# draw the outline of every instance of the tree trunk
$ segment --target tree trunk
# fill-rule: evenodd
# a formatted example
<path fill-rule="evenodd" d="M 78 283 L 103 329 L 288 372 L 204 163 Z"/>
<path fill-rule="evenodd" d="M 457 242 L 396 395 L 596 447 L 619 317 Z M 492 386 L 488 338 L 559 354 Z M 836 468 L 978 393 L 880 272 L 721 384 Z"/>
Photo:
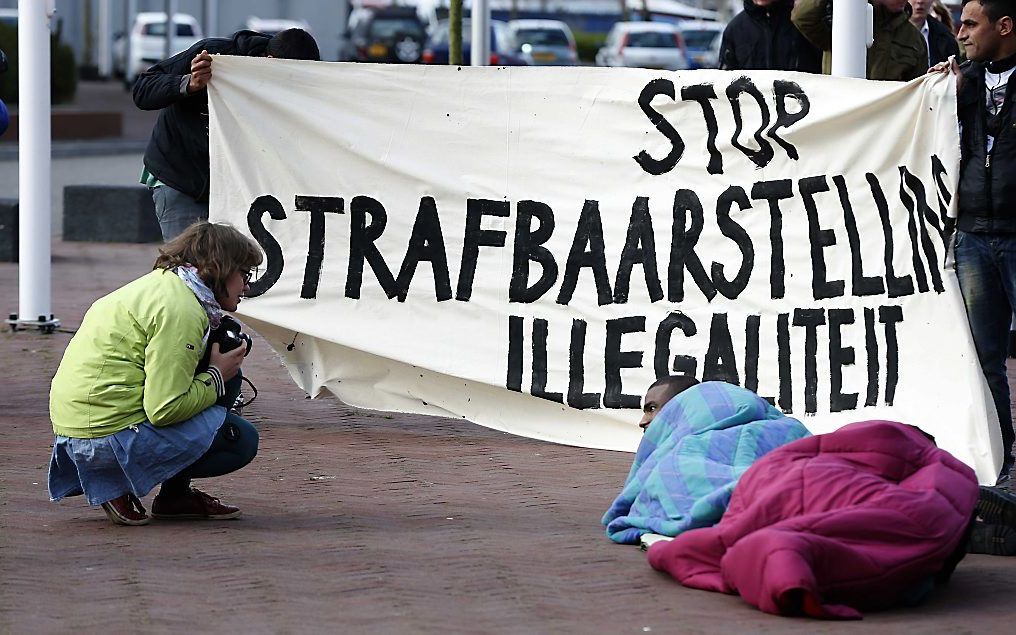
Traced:
<path fill-rule="evenodd" d="M 463 60 L 462 45 L 462 0 L 450 0 L 449 11 L 449 64 L 458 66 L 462 64 Z"/>

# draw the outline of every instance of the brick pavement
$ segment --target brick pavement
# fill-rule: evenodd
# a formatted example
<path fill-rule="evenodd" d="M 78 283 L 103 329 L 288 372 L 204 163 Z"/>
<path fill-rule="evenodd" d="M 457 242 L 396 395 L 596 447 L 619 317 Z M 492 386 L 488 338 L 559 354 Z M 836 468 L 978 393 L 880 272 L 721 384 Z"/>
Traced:
<path fill-rule="evenodd" d="M 251 467 L 207 483 L 206 489 L 245 509 L 240 521 L 174 524 L 156 521 L 141 528 L 116 527 L 78 498 L 50 504 L 44 487 L 51 436 L 46 405 L 48 383 L 70 334 L 0 333 L 0 358 L 7 370 L 0 398 L 0 633 L 118 632 L 383 633 L 447 632 L 454 633 L 673 633 L 831 633 L 871 627 L 878 633 L 1007 632 L 1012 626 L 1016 558 L 968 556 L 950 583 L 923 608 L 868 615 L 863 626 L 766 616 L 734 597 L 686 589 L 650 569 L 637 548 L 612 545 L 597 521 L 624 480 L 632 455 L 567 447 L 515 437 L 456 420 L 357 410 L 334 399 L 308 400 L 293 385 L 274 354 L 260 341 L 244 368 L 259 386 L 261 397 L 246 413 L 262 433 L 261 451 Z M 154 246 L 54 243 L 53 311 L 72 329 L 93 299 L 148 269 Z M 0 309 L 16 310 L 17 266 L 0 262 Z"/>

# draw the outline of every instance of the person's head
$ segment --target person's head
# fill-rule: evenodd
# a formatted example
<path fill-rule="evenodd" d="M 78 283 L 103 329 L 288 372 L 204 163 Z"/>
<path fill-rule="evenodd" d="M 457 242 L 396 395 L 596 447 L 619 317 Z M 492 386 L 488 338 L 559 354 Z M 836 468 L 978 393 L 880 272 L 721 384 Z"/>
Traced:
<path fill-rule="evenodd" d="M 643 400 L 643 415 L 639 423 L 640 427 L 645 430 L 665 404 L 678 394 L 699 383 L 694 377 L 682 375 L 671 375 L 658 379 L 648 389 Z"/>
<path fill-rule="evenodd" d="M 909 0 L 912 10 L 910 22 L 919 28 L 923 27 L 929 15 L 930 9 L 931 11 L 932 0 Z"/>
<path fill-rule="evenodd" d="M 889 13 L 896 14 L 903 12 L 908 4 L 908 0 L 874 0 L 875 4 L 883 6 Z"/>
<path fill-rule="evenodd" d="M 955 26 L 951 11 L 939 0 L 933 0 L 931 11 L 932 15 L 946 26 L 951 33 L 955 33 Z"/>
<path fill-rule="evenodd" d="M 320 51 L 315 39 L 305 30 L 298 28 L 291 28 L 279 32 L 270 38 L 266 51 L 266 56 L 276 58 L 306 60 L 320 61 Z"/>
<path fill-rule="evenodd" d="M 256 243 L 228 224 L 200 221 L 193 224 L 161 248 L 153 268 L 170 269 L 189 264 L 196 268 L 199 276 L 212 291 L 223 310 L 235 311 L 242 295 L 246 293 L 251 271 L 262 263 L 262 254 Z"/>
<path fill-rule="evenodd" d="M 964 0 L 962 10 L 958 38 L 964 45 L 968 59 L 978 62 L 999 61 L 1016 53 L 1016 32 L 1014 32 L 1014 15 L 1016 15 L 1016 0 Z"/>

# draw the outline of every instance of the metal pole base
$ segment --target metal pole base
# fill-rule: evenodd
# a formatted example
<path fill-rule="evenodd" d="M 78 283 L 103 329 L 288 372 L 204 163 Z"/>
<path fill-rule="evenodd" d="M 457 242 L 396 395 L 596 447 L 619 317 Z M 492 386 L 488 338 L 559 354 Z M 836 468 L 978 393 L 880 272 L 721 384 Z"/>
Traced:
<path fill-rule="evenodd" d="M 24 330 L 36 328 L 46 334 L 52 334 L 61 324 L 59 319 L 57 319 L 51 314 L 48 319 L 43 315 L 39 315 L 37 320 L 19 319 L 17 315 L 13 313 L 4 321 L 10 328 L 13 333 L 20 329 Z"/>

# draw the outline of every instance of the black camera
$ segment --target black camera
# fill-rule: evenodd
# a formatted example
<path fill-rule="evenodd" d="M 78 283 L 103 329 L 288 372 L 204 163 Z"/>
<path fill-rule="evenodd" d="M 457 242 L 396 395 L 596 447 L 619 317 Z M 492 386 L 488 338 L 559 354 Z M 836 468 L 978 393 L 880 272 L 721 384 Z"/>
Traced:
<path fill-rule="evenodd" d="M 244 356 L 249 355 L 252 347 L 252 341 L 249 335 L 242 332 L 240 323 L 228 315 L 223 315 L 220 319 L 219 326 L 210 332 L 207 344 L 199 369 L 208 369 L 212 344 L 218 343 L 221 354 L 228 352 L 242 346 L 245 347 Z"/>
<path fill-rule="evenodd" d="M 208 345 L 215 343 L 219 344 L 220 352 L 225 353 L 241 346 L 247 347 L 244 353 L 245 358 L 249 354 L 252 347 L 252 340 L 248 335 L 242 332 L 240 323 L 233 318 L 227 315 L 222 315 L 219 326 L 210 333 Z"/>

